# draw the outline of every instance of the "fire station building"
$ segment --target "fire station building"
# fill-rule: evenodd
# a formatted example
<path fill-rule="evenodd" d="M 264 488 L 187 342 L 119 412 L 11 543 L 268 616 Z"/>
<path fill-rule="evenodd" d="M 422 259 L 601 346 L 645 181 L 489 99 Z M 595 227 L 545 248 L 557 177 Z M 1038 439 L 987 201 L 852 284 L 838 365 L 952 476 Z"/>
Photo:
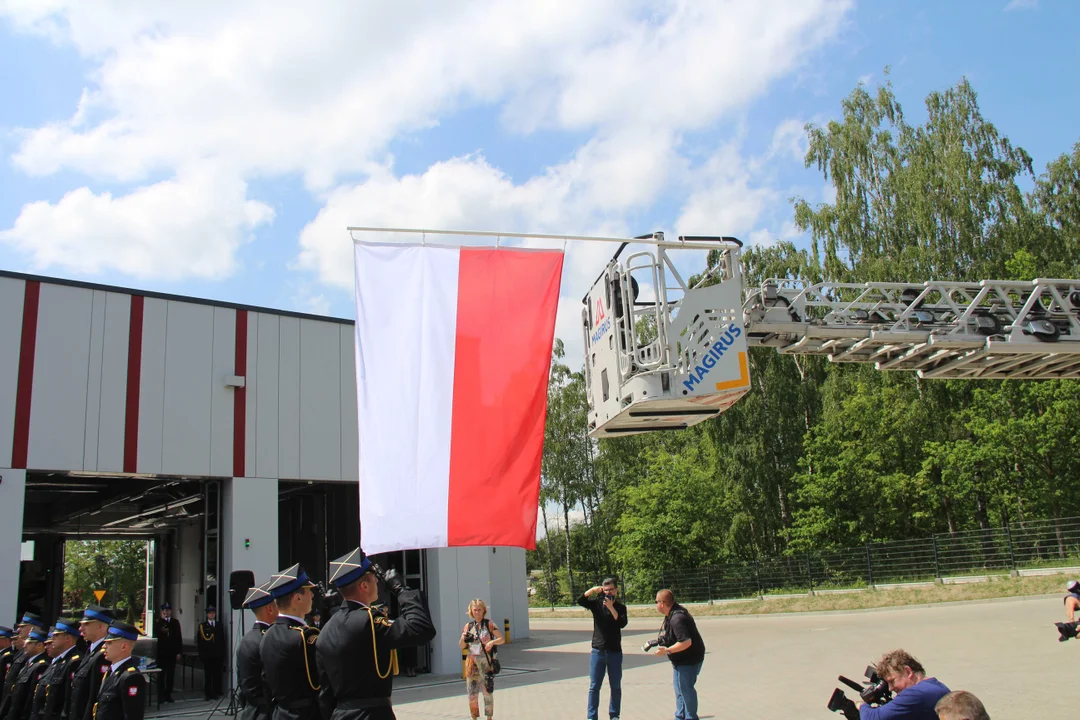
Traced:
<path fill-rule="evenodd" d="M 300 562 L 314 581 L 326 581 L 329 562 L 359 544 L 357 423 L 353 321 L 200 300 L 0 271 L 0 544 L 0 624 L 10 625 L 27 608 L 53 620 L 61 613 L 65 540 L 135 538 L 148 540 L 147 606 L 152 609 L 169 600 L 189 642 L 208 605 L 216 605 L 223 620 L 229 621 L 229 578 L 232 571 L 251 570 L 260 584 L 280 568 Z M 420 668 L 448 674 L 461 669 L 457 639 L 470 598 L 485 598 L 494 622 L 510 621 L 513 638 L 529 636 L 525 552 L 515 547 L 406 550 L 377 557 L 386 567 L 396 566 L 410 585 L 424 590 L 439 634 L 419 660 Z"/>

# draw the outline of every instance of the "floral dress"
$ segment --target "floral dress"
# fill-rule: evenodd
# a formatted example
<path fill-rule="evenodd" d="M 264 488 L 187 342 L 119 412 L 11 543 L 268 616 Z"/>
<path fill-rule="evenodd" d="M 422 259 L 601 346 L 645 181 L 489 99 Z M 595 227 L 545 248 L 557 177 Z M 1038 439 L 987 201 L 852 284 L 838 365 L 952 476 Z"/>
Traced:
<path fill-rule="evenodd" d="M 475 622 L 470 622 L 467 627 L 469 633 L 479 636 L 479 641 L 471 643 L 465 650 L 467 654 L 465 674 L 470 711 L 473 718 L 479 718 L 479 696 L 483 694 L 485 716 L 491 719 L 493 712 L 493 702 L 494 676 L 490 674 L 490 667 L 488 658 L 482 646 L 494 638 L 490 630 L 490 622 L 485 618 L 479 625 Z"/>

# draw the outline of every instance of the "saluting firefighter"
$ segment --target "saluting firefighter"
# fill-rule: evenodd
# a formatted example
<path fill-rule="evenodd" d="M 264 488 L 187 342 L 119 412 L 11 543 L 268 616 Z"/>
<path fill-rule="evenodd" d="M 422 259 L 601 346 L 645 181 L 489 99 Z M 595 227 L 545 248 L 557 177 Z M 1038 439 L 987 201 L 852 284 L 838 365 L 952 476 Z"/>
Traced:
<path fill-rule="evenodd" d="M 143 720 L 146 702 L 144 697 L 145 681 L 138 668 L 138 660 L 131 655 L 139 634 L 138 630 L 130 624 L 116 620 L 109 627 L 104 642 L 104 655 L 109 664 L 91 713 L 91 720 Z"/>
<path fill-rule="evenodd" d="M 272 696 L 263 676 L 263 667 L 260 655 L 260 648 L 263 637 L 278 616 L 277 605 L 269 591 L 270 582 L 266 582 L 263 586 L 251 588 L 245 599 L 242 607 L 252 611 L 256 619 L 252 627 L 244 636 L 239 644 L 236 654 L 237 679 L 240 696 L 243 706 L 239 713 L 240 720 L 270 720 L 273 711 Z"/>
<path fill-rule="evenodd" d="M 344 599 L 340 608 L 324 626 L 316 646 L 321 683 L 320 700 L 324 720 L 390 720 L 395 718 L 391 702 L 393 666 L 396 662 L 396 648 L 425 644 L 435 637 L 436 631 L 418 591 L 407 588 L 396 570 L 385 572 L 358 548 L 330 564 L 331 583 L 336 586 Z M 380 578 L 397 600 L 400 612 L 396 620 L 390 620 L 383 609 L 376 610 L 373 606 L 379 596 L 378 582 Z"/>
<path fill-rule="evenodd" d="M 222 693 L 222 677 L 224 668 L 225 646 L 225 631 L 217 621 L 215 606 L 208 606 L 206 610 L 207 620 L 199 625 L 196 635 L 197 650 L 203 665 L 205 699 L 210 700 L 220 698 Z"/>
<path fill-rule="evenodd" d="M 103 642 L 109 628 L 114 619 L 112 611 L 97 605 L 90 605 L 85 610 L 79 623 L 80 631 L 88 646 L 73 677 L 67 707 L 66 720 L 91 720 L 93 704 L 98 694 L 102 679 L 109 668 L 109 661 L 105 658 Z"/>
<path fill-rule="evenodd" d="M 160 691 L 161 701 L 167 703 L 175 702 L 172 696 L 176 665 L 181 656 L 183 648 L 182 631 L 178 620 L 172 616 L 172 605 L 168 602 L 161 604 L 160 613 L 154 624 L 154 636 L 157 640 L 156 657 L 156 663 L 161 670 L 160 681 L 161 687 Z"/>
<path fill-rule="evenodd" d="M 17 653 L 18 649 L 14 646 L 13 641 L 16 635 L 14 630 L 5 626 L 0 626 L 0 703 L 2 703 L 2 698 L 6 684 L 5 680 Z"/>
<path fill-rule="evenodd" d="M 51 660 L 47 668 L 40 679 L 33 697 L 31 720 L 59 720 L 64 712 L 72 678 L 81 656 L 76 646 L 81 634 L 77 619 L 58 619 L 49 633 L 46 643 L 46 653 Z"/>
<path fill-rule="evenodd" d="M 12 640 L 15 651 L 11 665 L 5 677 L 3 697 L 0 701 L 0 720 L 6 716 L 9 697 L 29 657 L 25 649 L 25 642 L 32 630 L 36 629 L 43 630 L 45 625 L 37 614 L 30 612 L 25 612 L 21 621 L 16 626 L 16 637 Z"/>
<path fill-rule="evenodd" d="M 24 641 L 23 650 L 27 658 L 14 684 L 9 684 L 9 693 L 3 704 L 3 720 L 26 720 L 30 715 L 33 696 L 40 678 L 47 667 L 48 661 L 45 651 L 46 632 L 34 626 Z"/>
<path fill-rule="evenodd" d="M 259 649 L 265 677 L 275 703 L 272 716 L 274 720 L 320 720 L 320 711 L 318 701 L 318 672 L 315 648 L 320 633 L 307 625 L 303 619 L 310 611 L 313 598 L 311 589 L 314 585 L 298 564 L 272 576 L 268 589 L 275 601 L 279 615 L 264 635 Z"/>

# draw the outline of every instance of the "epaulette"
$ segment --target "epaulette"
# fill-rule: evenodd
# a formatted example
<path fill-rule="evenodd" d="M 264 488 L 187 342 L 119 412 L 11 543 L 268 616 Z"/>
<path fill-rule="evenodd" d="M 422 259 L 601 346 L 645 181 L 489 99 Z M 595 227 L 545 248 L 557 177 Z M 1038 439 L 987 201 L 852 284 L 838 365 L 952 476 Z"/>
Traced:
<path fill-rule="evenodd" d="M 80 659 L 80 657 L 79 655 L 75 655 L 69 659 L 71 660 L 69 661 L 74 661 Z"/>
<path fill-rule="evenodd" d="M 128 674 L 129 673 L 135 672 L 136 668 L 133 667 L 129 667 L 127 670 Z"/>
<path fill-rule="evenodd" d="M 47 662 L 47 660 L 46 659 L 42 659 L 38 661 L 37 664 L 43 664 Z"/>

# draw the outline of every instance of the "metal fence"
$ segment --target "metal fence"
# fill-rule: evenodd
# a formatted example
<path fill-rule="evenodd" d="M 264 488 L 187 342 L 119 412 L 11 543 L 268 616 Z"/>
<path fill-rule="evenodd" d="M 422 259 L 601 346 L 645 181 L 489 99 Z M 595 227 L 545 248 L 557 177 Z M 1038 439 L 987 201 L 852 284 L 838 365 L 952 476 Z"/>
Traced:
<path fill-rule="evenodd" d="M 831 589 L 853 589 L 894 584 L 932 581 L 939 578 L 1005 573 L 1015 570 L 1076 566 L 1080 565 L 1080 517 L 1030 521 L 1006 527 L 938 534 L 922 539 L 872 543 L 833 551 L 797 553 L 750 562 L 719 564 L 700 568 L 664 571 L 655 577 L 624 578 L 621 592 L 628 602 L 650 602 L 656 589 L 670 587 L 680 601 L 697 602 L 805 593 Z M 564 571 L 558 581 L 538 580 L 536 604 L 571 604 L 569 578 Z M 575 596 L 600 580 L 582 572 L 573 574 Z"/>

